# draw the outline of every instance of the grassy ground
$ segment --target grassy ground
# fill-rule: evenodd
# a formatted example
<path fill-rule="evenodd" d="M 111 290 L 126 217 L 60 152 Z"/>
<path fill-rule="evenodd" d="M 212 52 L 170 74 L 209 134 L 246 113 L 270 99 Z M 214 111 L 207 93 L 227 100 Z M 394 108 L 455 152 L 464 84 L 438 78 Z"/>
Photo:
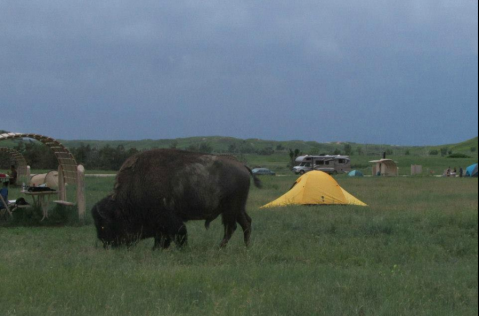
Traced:
<path fill-rule="evenodd" d="M 0 315 L 276 315 L 478 315 L 478 179 L 455 179 L 418 177 L 410 178 L 370 178 L 356 179 L 337 177 L 340 184 L 351 193 L 370 205 L 370 207 L 292 207 L 270 210 L 258 209 L 287 191 L 296 178 L 289 175 L 283 177 L 265 178 L 263 190 L 252 189 L 248 209 L 254 221 L 253 243 L 250 249 L 244 249 L 240 232 L 236 233 L 227 249 L 219 251 L 218 246 L 222 236 L 220 221 L 215 221 L 209 231 L 204 230 L 202 222 L 188 223 L 190 243 L 187 249 L 151 252 L 152 240 L 147 240 L 130 250 L 105 251 L 97 245 L 93 226 L 73 227 L 0 227 Z M 113 178 L 87 178 L 87 200 L 89 208 L 113 187 Z"/>

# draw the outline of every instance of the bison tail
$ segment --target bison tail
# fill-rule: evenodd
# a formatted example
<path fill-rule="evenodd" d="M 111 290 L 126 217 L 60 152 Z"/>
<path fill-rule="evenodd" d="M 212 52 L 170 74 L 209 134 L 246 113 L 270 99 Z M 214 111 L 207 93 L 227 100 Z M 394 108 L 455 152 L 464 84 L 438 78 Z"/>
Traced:
<path fill-rule="evenodd" d="M 212 221 L 209 220 L 205 221 L 205 227 L 207 231 L 210 227 L 211 222 Z"/>
<path fill-rule="evenodd" d="M 260 179 L 255 175 L 254 175 L 252 171 L 249 167 L 245 166 L 253 178 L 254 182 L 254 184 L 257 188 L 261 189 L 262 187 L 262 183 Z"/>
<path fill-rule="evenodd" d="M 253 176 L 254 181 L 254 185 L 258 188 L 261 189 L 262 187 L 262 183 L 260 179 L 255 176 Z"/>

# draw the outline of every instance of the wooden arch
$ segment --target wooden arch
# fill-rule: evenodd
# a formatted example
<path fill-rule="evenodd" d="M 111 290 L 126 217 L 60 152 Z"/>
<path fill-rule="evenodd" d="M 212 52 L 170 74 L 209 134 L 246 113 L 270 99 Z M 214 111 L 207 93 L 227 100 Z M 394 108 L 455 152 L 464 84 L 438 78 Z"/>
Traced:
<path fill-rule="evenodd" d="M 54 202 L 65 205 L 73 205 L 73 203 L 67 202 L 66 184 L 76 185 L 77 189 L 77 202 L 79 218 L 83 222 L 86 211 L 86 204 L 84 191 L 85 187 L 84 178 L 85 170 L 83 166 L 77 164 L 76 160 L 68 149 L 58 141 L 52 138 L 36 134 L 10 133 L 5 133 L 0 135 L 0 141 L 27 138 L 33 139 L 38 141 L 49 147 L 56 157 L 59 164 L 58 173 L 59 181 L 59 200 Z M 48 207 L 44 211 L 44 218 L 48 216 Z"/>
<path fill-rule="evenodd" d="M 55 155 L 59 163 L 59 165 L 62 171 L 64 183 L 68 184 L 77 185 L 77 167 L 78 165 L 74 157 L 67 148 L 55 139 L 40 135 L 34 134 L 10 133 L 6 133 L 4 134 L 0 134 L 0 141 L 5 140 L 20 139 L 27 138 L 34 139 L 42 143 L 50 148 Z"/>
<path fill-rule="evenodd" d="M 28 172 L 28 166 L 26 161 L 23 155 L 19 152 L 13 149 L 7 148 L 2 148 L 4 147 L 0 148 L 0 153 L 4 153 L 11 157 L 15 162 L 18 174 L 18 178 L 25 177 L 27 176 Z"/>

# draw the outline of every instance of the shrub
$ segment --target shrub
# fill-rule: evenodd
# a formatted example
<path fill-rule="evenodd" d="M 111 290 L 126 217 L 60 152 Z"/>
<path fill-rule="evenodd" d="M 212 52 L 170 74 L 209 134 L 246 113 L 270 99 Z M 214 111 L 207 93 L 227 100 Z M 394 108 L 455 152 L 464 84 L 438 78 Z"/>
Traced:
<path fill-rule="evenodd" d="M 262 149 L 257 153 L 260 155 L 268 156 L 274 154 L 274 152 L 275 152 L 273 148 L 269 147 Z"/>
<path fill-rule="evenodd" d="M 472 158 L 472 157 L 465 154 L 459 153 L 454 153 L 456 154 L 452 154 L 447 157 L 448 158 L 456 158 L 461 159 Z"/>
<path fill-rule="evenodd" d="M 345 155 L 350 156 L 352 153 L 352 146 L 349 144 L 344 144 L 344 149 Z"/>

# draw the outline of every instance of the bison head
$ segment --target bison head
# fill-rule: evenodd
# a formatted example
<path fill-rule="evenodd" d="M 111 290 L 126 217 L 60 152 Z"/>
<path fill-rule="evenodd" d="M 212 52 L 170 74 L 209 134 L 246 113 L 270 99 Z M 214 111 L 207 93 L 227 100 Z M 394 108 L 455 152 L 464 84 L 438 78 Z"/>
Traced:
<path fill-rule="evenodd" d="M 112 196 L 108 196 L 95 205 L 92 210 L 92 216 L 94 220 L 97 232 L 98 239 L 103 242 L 105 248 L 112 247 L 118 247 L 118 246 L 131 243 L 126 232 L 125 222 L 122 220 L 119 205 L 113 200 Z"/>

